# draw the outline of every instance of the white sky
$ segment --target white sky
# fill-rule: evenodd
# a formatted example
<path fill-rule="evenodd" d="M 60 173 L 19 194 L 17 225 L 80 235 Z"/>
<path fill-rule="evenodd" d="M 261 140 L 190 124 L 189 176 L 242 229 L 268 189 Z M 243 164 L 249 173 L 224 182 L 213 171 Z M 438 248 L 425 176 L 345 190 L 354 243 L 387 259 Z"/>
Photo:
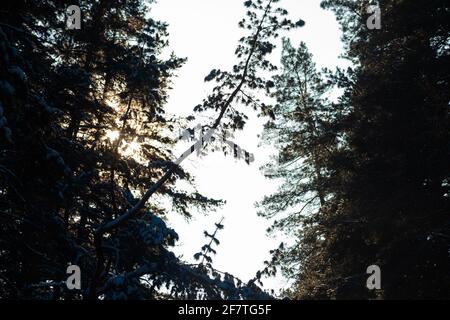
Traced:
<path fill-rule="evenodd" d="M 224 216 L 224 229 L 217 235 L 221 243 L 217 250 L 217 255 L 213 257 L 213 266 L 219 270 L 228 272 L 245 281 L 253 277 L 256 271 L 263 267 L 263 261 L 270 259 L 269 251 L 278 246 L 281 240 L 272 238 L 266 234 L 266 230 L 270 225 L 270 221 L 257 216 L 254 203 L 276 190 L 276 183 L 263 177 L 258 168 L 268 161 L 268 149 L 258 147 L 259 142 L 258 135 L 262 129 L 262 120 L 251 116 L 250 120 L 242 132 L 237 132 L 233 141 L 255 155 L 255 162 L 248 166 L 243 160 L 239 161 L 216 152 L 199 159 L 193 154 L 183 162 L 182 166 L 196 177 L 196 182 L 200 193 L 213 198 L 226 200 L 226 205 L 221 209 L 206 216 L 192 212 L 194 218 L 188 222 L 175 213 L 169 219 L 169 223 L 179 234 L 180 240 L 175 250 L 176 254 L 182 254 L 185 261 L 194 262 L 193 256 L 207 240 L 203 235 L 203 229 L 211 233 L 214 229 L 214 223 Z M 238 21 L 244 16 L 246 9 L 243 5 L 243 0 L 159 0 L 152 8 L 151 17 L 168 23 L 170 50 L 180 57 L 187 57 L 188 61 L 179 71 L 174 81 L 166 111 L 179 116 L 186 116 L 192 114 L 193 107 L 201 102 L 208 93 L 209 86 L 204 83 L 203 78 L 214 68 L 229 70 L 236 63 L 234 52 L 243 31 L 237 27 Z M 320 0 L 283 0 L 279 3 L 289 11 L 292 20 L 303 19 L 307 24 L 302 28 L 294 30 L 285 35 L 291 38 L 293 46 L 297 46 L 300 41 L 305 41 L 319 68 L 325 67 L 333 69 L 337 66 L 347 66 L 347 62 L 337 58 L 343 52 L 339 27 L 333 14 L 320 8 Z M 287 282 L 281 277 L 265 280 L 265 288 L 277 290 L 287 286 Z M 279 64 L 281 50 L 277 50 L 273 55 L 272 61 Z M 188 147 L 190 143 L 183 143 L 178 155 Z M 281 48 L 281 37 L 276 47 Z"/>

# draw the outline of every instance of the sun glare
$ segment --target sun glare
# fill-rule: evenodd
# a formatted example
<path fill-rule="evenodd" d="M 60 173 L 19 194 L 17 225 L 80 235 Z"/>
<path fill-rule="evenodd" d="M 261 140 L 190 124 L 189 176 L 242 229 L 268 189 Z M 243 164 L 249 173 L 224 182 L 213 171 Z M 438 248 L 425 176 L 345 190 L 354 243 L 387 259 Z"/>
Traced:
<path fill-rule="evenodd" d="M 140 148 L 141 148 L 140 143 L 135 140 L 131 141 L 133 142 L 128 143 L 122 148 L 121 153 L 124 156 L 131 157 L 135 157 L 139 154 Z"/>
<path fill-rule="evenodd" d="M 127 157 L 132 157 L 138 159 L 141 148 L 141 144 L 137 141 L 137 137 L 130 142 L 127 142 L 123 140 L 121 140 L 120 145 L 118 151 L 120 155 Z M 105 134 L 104 139 L 108 140 L 112 143 L 118 140 L 120 136 L 120 131 L 116 130 L 107 130 Z"/>
<path fill-rule="evenodd" d="M 118 139 L 120 132 L 117 130 L 108 130 L 106 133 L 106 137 L 112 142 Z"/>

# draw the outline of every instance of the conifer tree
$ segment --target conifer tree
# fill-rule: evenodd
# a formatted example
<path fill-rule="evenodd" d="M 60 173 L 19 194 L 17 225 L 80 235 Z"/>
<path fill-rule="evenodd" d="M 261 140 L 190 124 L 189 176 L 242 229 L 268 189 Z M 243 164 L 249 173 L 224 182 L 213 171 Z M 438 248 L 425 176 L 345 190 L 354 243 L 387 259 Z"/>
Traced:
<path fill-rule="evenodd" d="M 332 78 L 332 83 L 344 90 L 330 117 L 323 113 L 317 118 L 327 126 L 318 126 L 324 138 L 320 144 L 323 157 L 318 163 L 321 182 L 317 183 L 308 166 L 312 164 L 310 156 L 316 150 L 308 138 L 292 148 L 288 154 L 298 154 L 305 165 L 300 176 L 293 176 L 297 171 L 287 174 L 282 170 L 277 175 L 289 177 L 284 186 L 285 190 L 296 190 L 307 182 L 311 198 L 323 192 L 324 202 L 308 203 L 302 192 L 283 193 L 267 198 L 263 203 L 268 210 L 266 215 L 286 209 L 281 204 L 312 206 L 306 217 L 295 212 L 275 225 L 298 230 L 298 241 L 281 264 L 296 274 L 296 282 L 289 292 L 293 298 L 448 298 L 450 278 L 447 271 L 450 265 L 449 250 L 449 225 L 445 213 L 449 211 L 449 115 L 448 110 L 449 92 L 448 4 L 444 1 L 402 1 L 392 0 L 378 1 L 381 12 L 381 29 L 369 29 L 366 23 L 370 16 L 369 5 L 374 5 L 373 1 L 329 0 L 322 3 L 323 7 L 333 10 L 342 27 L 346 56 L 355 65 L 347 70 L 338 70 Z M 366 287 L 367 269 L 372 264 L 381 268 L 381 290 L 370 290 Z M 309 118 L 296 120 L 297 128 L 308 125 Z M 283 92 L 291 88 L 287 82 L 278 91 Z M 315 106 L 320 107 L 320 102 L 316 101 Z"/>
<path fill-rule="evenodd" d="M 274 78 L 276 105 L 274 109 L 275 120 L 267 122 L 263 138 L 277 146 L 279 154 L 278 161 L 266 165 L 266 169 L 270 169 L 268 179 L 281 179 L 282 183 L 277 192 L 264 198 L 259 205 L 261 215 L 267 218 L 276 218 L 271 231 L 281 230 L 297 239 L 294 245 L 283 247 L 281 258 L 277 260 L 288 278 L 296 278 L 308 260 L 320 253 L 320 241 L 316 240 L 317 228 L 316 223 L 332 191 L 330 184 L 331 176 L 326 169 L 326 164 L 331 154 L 336 148 L 336 138 L 333 128 L 335 113 L 333 106 L 327 99 L 328 86 L 323 76 L 316 69 L 312 56 L 303 42 L 295 50 L 288 39 L 284 39 L 281 63 L 282 67 L 279 74 Z"/>
<path fill-rule="evenodd" d="M 163 111 L 171 78 L 184 61 L 173 55 L 166 60 L 161 58 L 161 50 L 168 45 L 166 24 L 147 17 L 149 1 L 78 1 L 82 16 L 81 30 L 67 30 L 65 14 L 69 1 L 5 1 L 0 12 L 0 205 L 1 210 L 0 261 L 0 293 L 3 298 L 26 299 L 156 299 L 165 297 L 168 289 L 171 297 L 183 298 L 214 297 L 255 297 L 261 291 L 257 288 L 226 294 L 230 280 L 213 278 L 195 266 L 184 263 L 169 250 L 179 237 L 165 222 L 167 215 L 179 213 L 189 218 L 191 209 L 213 210 L 223 202 L 176 187 L 177 180 L 183 180 L 193 187 L 193 178 L 180 166 L 173 163 L 175 157 L 170 150 L 175 142 L 170 134 L 173 124 Z M 287 12 L 273 6 L 277 1 L 258 1 L 247 1 L 249 21 L 241 23 L 251 34 L 243 40 L 236 53 L 240 62 L 231 73 L 218 72 L 220 84 L 204 106 L 208 109 L 220 111 L 213 126 L 218 128 L 223 118 L 231 119 L 241 129 L 240 119 L 230 107 L 238 98 L 245 85 L 261 88 L 265 85 L 256 75 L 257 70 L 271 68 L 265 58 L 273 47 L 270 41 L 279 29 L 287 29 L 295 25 L 285 18 Z M 67 264 L 76 264 L 82 269 L 81 290 L 68 290 L 65 283 Z"/>

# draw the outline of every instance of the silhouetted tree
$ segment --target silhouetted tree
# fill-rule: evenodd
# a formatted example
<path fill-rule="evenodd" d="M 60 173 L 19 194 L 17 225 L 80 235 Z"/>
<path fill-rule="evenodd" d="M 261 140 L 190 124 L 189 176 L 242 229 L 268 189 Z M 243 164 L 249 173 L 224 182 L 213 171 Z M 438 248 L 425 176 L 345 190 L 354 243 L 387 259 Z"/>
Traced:
<path fill-rule="evenodd" d="M 207 293 L 204 298 L 225 297 L 224 279 L 212 278 L 195 266 L 185 264 L 169 250 L 179 237 L 164 221 L 166 215 L 175 211 L 189 218 L 192 207 L 211 211 L 223 202 L 175 187 L 175 182 L 182 179 L 193 187 L 193 178 L 178 165 L 174 164 L 170 149 L 175 142 L 170 134 L 174 124 L 163 112 L 171 77 L 184 61 L 173 55 L 166 60 L 161 58 L 161 50 L 167 46 L 166 24 L 147 17 L 149 1 L 78 1 L 82 14 L 81 30 L 66 30 L 65 11 L 70 1 L 40 1 L 5 1 L 0 12 L 0 232 L 0 297 L 5 298 L 28 299 L 155 299 L 169 296 L 180 298 L 198 298 L 200 293 Z M 285 10 L 274 8 L 275 1 L 245 1 L 250 21 L 243 23 L 250 33 L 236 51 L 240 61 L 233 72 L 220 75 L 221 83 L 205 107 L 221 112 L 212 126 L 218 128 L 222 119 L 231 117 L 231 107 L 246 84 L 262 86 L 256 71 L 268 68 L 265 55 L 271 51 L 270 38 L 280 29 L 287 29 L 294 25 L 287 18 L 280 21 L 276 17 L 286 15 Z M 80 265 L 82 272 L 82 291 L 69 291 L 65 285 L 67 263 Z M 232 295 L 243 299 L 261 290 L 255 287 L 243 294 Z M 152 195 L 161 201 L 147 201 Z"/>
<path fill-rule="evenodd" d="M 319 162 L 322 183 L 311 189 L 316 195 L 323 191 L 325 201 L 298 222 L 299 236 L 295 249 L 298 254 L 297 266 L 296 283 L 289 294 L 297 298 L 449 298 L 450 237 L 448 219 L 445 214 L 449 212 L 449 140 L 449 49 L 448 45 L 449 17 L 448 3 L 444 1 L 404 1 L 390 0 L 380 1 L 382 28 L 378 30 L 369 30 L 365 24 L 369 15 L 366 10 L 371 1 L 331 0 L 323 2 L 323 6 L 333 10 L 341 24 L 348 57 L 355 65 L 347 71 L 337 70 L 332 82 L 345 90 L 335 107 L 332 125 L 336 139 L 325 162 Z M 366 268 L 373 263 L 381 267 L 381 290 L 369 291 L 366 287 Z M 288 203 L 306 202 L 301 193 L 292 193 Z M 308 145 L 308 139 L 295 149 L 298 154 L 305 147 L 311 154 L 315 148 Z M 304 182 L 299 178 L 285 182 L 294 190 Z M 267 204 L 276 207 L 279 200 L 275 198 Z M 309 123 L 306 119 L 299 121 L 298 126 Z M 324 149 L 330 140 L 326 139 L 321 145 Z M 315 181 L 311 174 L 308 179 L 310 185 Z M 297 219 L 295 215 L 286 221 Z"/>

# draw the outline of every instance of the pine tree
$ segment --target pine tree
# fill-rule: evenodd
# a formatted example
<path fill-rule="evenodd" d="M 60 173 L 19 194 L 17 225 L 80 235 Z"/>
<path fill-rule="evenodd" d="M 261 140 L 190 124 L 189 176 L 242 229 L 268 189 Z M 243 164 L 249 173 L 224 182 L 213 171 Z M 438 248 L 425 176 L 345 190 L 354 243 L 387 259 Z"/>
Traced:
<path fill-rule="evenodd" d="M 101 263 L 95 263 L 95 246 L 92 236 L 97 225 L 115 217 L 122 211 L 134 204 L 144 185 L 150 184 L 173 158 L 170 149 L 174 142 L 164 131 L 169 126 L 163 108 L 171 75 L 184 61 L 173 56 L 167 61 L 159 59 L 161 49 L 167 45 L 165 24 L 145 18 L 145 5 L 140 0 L 114 4 L 106 1 L 79 3 L 83 13 L 83 31 L 64 29 L 66 6 L 49 1 L 38 4 L 10 4 L 2 18 L 2 91 L 2 110 L 8 125 L 3 127 L 2 154 L 2 176 L 9 176 L 2 184 L 2 201 L 4 225 L 2 285 L 5 297 L 28 298 L 43 298 L 72 297 L 63 284 L 52 289 L 45 282 L 58 283 L 66 278 L 67 263 L 78 264 L 83 271 L 82 291 L 74 296 L 94 297 L 103 294 L 110 298 L 152 298 L 147 288 L 134 278 L 108 293 L 110 283 L 140 266 L 169 259 L 175 264 L 181 263 L 167 249 L 178 237 L 161 219 L 172 209 L 153 204 L 148 206 L 122 230 L 113 234 L 101 247 Z M 176 174 L 159 194 L 174 203 L 173 210 L 189 217 L 188 207 L 192 205 L 205 209 L 212 209 L 222 202 L 177 189 L 174 184 L 177 179 L 193 182 L 189 174 L 178 168 Z M 103 292 L 98 292 L 98 286 L 103 287 Z"/>
<path fill-rule="evenodd" d="M 171 77 L 184 61 L 173 55 L 166 60 L 161 58 L 161 50 L 167 46 L 166 24 L 147 17 L 147 2 L 136 0 L 115 2 L 105 1 L 78 1 L 82 14 L 81 30 L 66 30 L 65 12 L 70 2 L 45 0 L 37 2 L 21 1 L 5 2 L 0 13 L 0 130 L 0 206 L 1 210 L 0 263 L 0 293 L 3 298 L 26 299 L 156 299 L 167 296 L 180 298 L 217 297 L 267 297 L 256 286 L 244 291 L 231 284 L 231 274 L 219 281 L 197 267 L 186 264 L 169 251 L 179 236 L 164 222 L 166 215 L 178 212 L 189 218 L 191 207 L 212 211 L 223 202 L 180 189 L 174 184 L 182 179 L 193 187 L 193 177 L 173 162 L 174 157 L 170 150 L 175 141 L 169 133 L 173 124 L 163 112 Z M 270 41 L 278 30 L 293 27 L 293 23 L 285 18 L 287 11 L 272 6 L 277 0 L 261 1 L 245 1 L 250 21 L 241 23 L 250 33 L 236 50 L 239 61 L 232 73 L 216 73 L 219 84 L 204 105 L 205 109 L 221 110 L 212 127 L 220 127 L 222 118 L 231 120 L 235 128 L 242 128 L 242 118 L 231 108 L 247 85 L 252 88 L 262 88 L 266 86 L 257 74 L 259 70 L 274 69 L 264 57 L 274 48 Z M 67 290 L 65 283 L 67 263 L 79 265 L 82 271 L 82 289 L 78 291 Z M 157 197 L 158 201 L 148 201 L 150 196 Z"/>
<path fill-rule="evenodd" d="M 295 298 L 448 298 L 449 275 L 447 271 L 450 265 L 448 223 L 444 213 L 449 212 L 448 182 L 449 176 L 449 118 L 448 107 L 449 95 L 448 4 L 443 1 L 379 1 L 381 12 L 381 30 L 367 29 L 366 22 L 370 15 L 367 10 L 372 1 L 331 0 L 322 2 L 323 7 L 334 10 L 341 25 L 348 58 L 355 65 L 347 71 L 337 70 L 332 83 L 344 89 L 330 121 L 331 136 L 335 136 L 334 140 L 325 140 L 320 145 L 331 152 L 319 162 L 322 183 L 311 189 L 314 195 L 324 191 L 324 203 L 316 205 L 306 218 L 291 215 L 278 225 L 300 229 L 297 243 L 284 264 L 296 266 L 296 283 L 289 292 Z M 371 265 L 378 265 L 381 270 L 381 290 L 368 290 L 366 268 Z M 266 201 L 266 207 L 275 212 L 281 210 L 276 204 L 301 202 L 309 205 L 300 193 L 293 193 L 283 202 L 275 197 Z M 304 147 L 311 155 L 315 148 L 306 140 L 294 149 L 307 164 L 309 155 L 301 152 Z M 286 183 L 293 189 L 304 182 L 291 174 L 291 180 Z M 306 126 L 309 121 L 306 117 L 296 124 Z M 310 187 L 315 181 L 311 175 L 307 177 Z M 329 118 L 321 114 L 320 118 L 327 123 Z"/>
<path fill-rule="evenodd" d="M 359 276 L 352 286 L 347 287 L 345 282 L 337 283 L 336 293 L 342 297 L 367 296 L 379 296 L 385 298 L 448 298 L 448 276 L 449 260 L 448 223 L 443 214 L 449 210 L 448 186 L 449 142 L 448 86 L 449 50 L 444 39 L 448 38 L 448 4 L 443 1 L 379 1 L 382 25 L 381 30 L 371 30 L 366 27 L 368 2 L 359 2 L 356 8 L 356 1 L 324 1 L 323 5 L 336 11 L 343 25 L 356 25 L 354 29 L 343 29 L 349 57 L 356 65 L 341 82 L 345 91 L 342 101 L 343 108 L 349 109 L 349 115 L 340 120 L 346 136 L 346 150 L 339 154 L 333 164 L 342 180 L 339 206 L 333 214 L 352 222 L 344 226 L 336 226 L 331 229 L 337 239 L 329 250 L 334 249 L 345 253 L 334 261 L 335 265 L 340 265 L 336 276 L 347 278 L 359 273 L 364 273 L 368 265 L 376 264 L 380 266 L 382 274 L 382 291 L 368 293 L 364 287 L 367 275 Z"/>
<path fill-rule="evenodd" d="M 296 50 L 288 39 L 284 39 L 280 74 L 274 77 L 276 105 L 274 109 L 275 121 L 271 121 L 266 124 L 263 138 L 272 143 L 278 148 L 279 155 L 277 163 L 268 163 L 265 169 L 270 169 L 269 179 L 281 179 L 282 183 L 278 191 L 264 199 L 259 205 L 261 215 L 267 218 L 277 218 L 270 229 L 272 232 L 278 230 L 284 231 L 297 239 L 294 245 L 283 248 L 282 257 L 278 261 L 288 278 L 297 278 L 300 271 L 305 272 L 306 261 L 311 260 L 320 253 L 320 230 L 316 227 L 317 220 L 332 191 L 329 184 L 331 179 L 330 173 L 326 169 L 326 164 L 337 143 L 333 128 L 335 113 L 332 105 L 327 98 L 328 86 L 322 75 L 317 71 L 312 57 L 303 41 Z"/>

